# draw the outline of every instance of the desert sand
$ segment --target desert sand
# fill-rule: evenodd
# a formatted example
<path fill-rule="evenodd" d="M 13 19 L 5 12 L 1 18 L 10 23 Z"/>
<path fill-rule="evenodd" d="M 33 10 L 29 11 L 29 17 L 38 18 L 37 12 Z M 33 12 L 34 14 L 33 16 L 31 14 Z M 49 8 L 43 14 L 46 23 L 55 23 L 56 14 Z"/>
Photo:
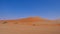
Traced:
<path fill-rule="evenodd" d="M 0 34 L 60 34 L 60 20 L 51 20 L 38 17 L 27 17 L 29 18 L 24 18 L 13 20 L 0 20 Z"/>

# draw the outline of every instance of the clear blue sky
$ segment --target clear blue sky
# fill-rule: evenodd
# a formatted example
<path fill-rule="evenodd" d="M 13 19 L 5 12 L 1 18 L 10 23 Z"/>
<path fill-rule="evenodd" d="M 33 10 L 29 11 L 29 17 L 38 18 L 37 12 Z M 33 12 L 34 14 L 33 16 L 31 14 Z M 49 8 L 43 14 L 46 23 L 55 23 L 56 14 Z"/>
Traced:
<path fill-rule="evenodd" d="M 8 19 L 15 19 L 23 17 L 34 16 L 39 16 L 45 18 L 51 19 L 55 19 L 60 17 L 60 0 L 0 0 L 0 19 L 5 19 L 3 18 Z"/>

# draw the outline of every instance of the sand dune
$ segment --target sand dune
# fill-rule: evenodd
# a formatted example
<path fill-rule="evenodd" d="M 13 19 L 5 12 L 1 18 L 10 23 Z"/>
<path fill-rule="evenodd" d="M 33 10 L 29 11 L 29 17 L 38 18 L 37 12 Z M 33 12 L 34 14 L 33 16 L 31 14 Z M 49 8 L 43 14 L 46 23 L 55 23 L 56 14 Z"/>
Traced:
<path fill-rule="evenodd" d="M 0 20 L 0 34 L 60 34 L 60 20 L 50 20 L 39 17 L 27 17 L 29 18 L 24 18 L 13 20 Z"/>

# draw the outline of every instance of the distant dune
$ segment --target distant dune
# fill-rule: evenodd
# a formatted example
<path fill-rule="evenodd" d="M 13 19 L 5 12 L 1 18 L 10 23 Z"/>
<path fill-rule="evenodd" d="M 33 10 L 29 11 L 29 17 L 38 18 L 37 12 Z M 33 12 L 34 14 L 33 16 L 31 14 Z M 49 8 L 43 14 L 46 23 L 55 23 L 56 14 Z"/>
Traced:
<path fill-rule="evenodd" d="M 26 18 L 22 18 L 14 20 L 0 20 L 1 24 L 3 22 L 13 23 L 17 22 L 18 23 L 30 23 L 30 24 L 34 23 L 45 24 L 60 24 L 60 20 L 52 20 L 46 19 L 39 17 L 30 17 Z"/>
<path fill-rule="evenodd" d="M 52 20 L 46 19 L 39 17 L 27 17 L 29 18 L 24 18 L 13 20 L 0 20 L 0 34 L 60 34 L 60 20 L 56 19 L 58 20 Z"/>

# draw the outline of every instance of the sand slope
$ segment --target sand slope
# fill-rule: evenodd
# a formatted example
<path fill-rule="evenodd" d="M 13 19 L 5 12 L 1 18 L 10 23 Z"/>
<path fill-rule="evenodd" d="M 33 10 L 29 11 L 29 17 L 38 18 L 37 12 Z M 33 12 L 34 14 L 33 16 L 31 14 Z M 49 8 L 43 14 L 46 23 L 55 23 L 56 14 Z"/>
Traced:
<path fill-rule="evenodd" d="M 58 20 L 51 20 L 45 19 L 38 17 L 27 17 L 29 18 L 25 18 L 13 20 L 0 20 L 0 34 L 60 34 L 60 21 Z"/>

